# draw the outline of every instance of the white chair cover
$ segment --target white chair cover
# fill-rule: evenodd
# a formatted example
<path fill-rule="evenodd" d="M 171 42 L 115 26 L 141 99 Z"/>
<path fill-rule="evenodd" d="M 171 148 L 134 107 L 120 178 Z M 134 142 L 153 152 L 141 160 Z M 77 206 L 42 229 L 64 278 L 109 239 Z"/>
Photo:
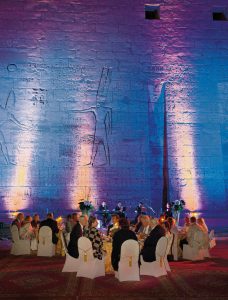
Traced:
<path fill-rule="evenodd" d="M 141 260 L 140 275 L 146 275 L 150 276 L 159 277 L 165 275 L 167 275 L 167 273 L 164 262 L 164 259 L 167 252 L 167 249 L 168 241 L 166 237 L 161 237 L 158 242 L 156 248 L 156 261 L 152 262 L 146 262 L 144 261 L 142 256 L 141 255 Z"/>
<path fill-rule="evenodd" d="M 175 237 L 173 233 L 169 236 L 171 237 L 167 237 L 167 241 L 168 240 L 166 252 L 164 258 L 164 262 L 165 268 L 167 272 L 171 272 L 170 266 L 168 260 L 167 261 L 167 256 L 170 252 L 170 251 L 172 244 L 175 241 L 173 240 Z"/>
<path fill-rule="evenodd" d="M 190 245 L 183 245 L 183 259 L 191 260 L 194 261 L 199 260 L 203 260 L 204 258 L 204 253 L 203 246 L 204 238 L 203 233 L 202 231 L 198 231 L 194 233 L 193 247 L 190 247 Z"/>
<path fill-rule="evenodd" d="M 19 236 L 18 228 L 16 225 L 12 225 L 11 227 L 12 245 L 11 250 L 11 254 L 16 255 L 23 255 L 30 254 L 30 240 L 21 240 Z"/>
<path fill-rule="evenodd" d="M 93 253 L 92 244 L 90 240 L 88 238 L 84 237 L 80 237 L 78 241 L 79 259 L 79 263 L 77 277 L 84 277 L 92 279 L 96 277 L 105 276 L 105 270 L 104 259 L 100 260 L 94 258 Z"/>
<path fill-rule="evenodd" d="M 121 251 L 120 260 L 118 266 L 118 272 L 116 273 L 116 277 L 121 281 L 138 281 L 140 280 L 139 273 L 139 267 L 138 263 L 139 257 L 139 245 L 137 241 L 133 240 L 128 240 L 123 243 L 121 247 Z"/>
<path fill-rule="evenodd" d="M 51 257 L 55 255 L 55 244 L 52 243 L 52 232 L 51 228 L 47 226 L 44 226 L 40 228 L 39 233 L 39 239 L 37 256 L 46 256 Z"/>
<path fill-rule="evenodd" d="M 63 234 L 62 232 L 61 234 L 61 239 L 64 251 L 66 256 L 65 263 L 63 267 L 62 272 L 77 272 L 78 270 L 79 263 L 79 259 L 73 257 L 69 255 L 66 244 Z"/>

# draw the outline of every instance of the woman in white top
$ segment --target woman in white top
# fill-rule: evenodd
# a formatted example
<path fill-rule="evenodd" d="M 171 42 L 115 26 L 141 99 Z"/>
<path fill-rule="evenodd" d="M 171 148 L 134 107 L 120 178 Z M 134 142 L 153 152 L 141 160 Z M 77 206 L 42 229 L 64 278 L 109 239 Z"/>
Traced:
<path fill-rule="evenodd" d="M 35 238 L 36 236 L 34 228 L 31 225 L 32 217 L 30 216 L 26 216 L 22 225 L 19 231 L 19 235 L 21 239 L 27 240 L 31 240 Z"/>
<path fill-rule="evenodd" d="M 197 221 L 198 226 L 199 226 L 203 233 L 203 240 L 202 242 L 203 248 L 208 248 L 209 246 L 209 241 L 208 228 L 205 222 L 204 218 L 198 218 Z"/>
<path fill-rule="evenodd" d="M 203 232 L 208 233 L 208 228 L 205 222 L 204 218 L 198 218 L 197 221 L 197 223 L 200 227 Z"/>

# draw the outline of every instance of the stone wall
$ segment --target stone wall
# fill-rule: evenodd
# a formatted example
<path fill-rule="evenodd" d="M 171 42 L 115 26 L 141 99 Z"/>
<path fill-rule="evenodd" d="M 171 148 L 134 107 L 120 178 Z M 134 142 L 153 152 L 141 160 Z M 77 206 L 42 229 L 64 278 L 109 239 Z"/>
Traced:
<path fill-rule="evenodd" d="M 171 200 L 181 198 L 185 200 L 189 210 L 213 210 L 227 208 L 228 198 L 227 181 L 228 159 L 227 115 L 228 83 L 228 21 L 213 21 L 213 12 L 227 12 L 228 6 L 225 0 L 216 1 L 194 0 L 169 0 L 146 2 L 160 5 L 160 19 L 145 19 L 144 0 L 40 1 L 11 0 L 0 2 L 0 81 L 1 119 L 0 140 L 1 145 L 0 160 L 1 210 L 18 210 L 25 209 L 44 212 L 48 210 L 63 211 L 77 208 L 78 201 L 89 197 L 95 205 L 106 199 L 111 209 L 119 200 L 132 211 L 140 199 L 159 212 L 161 207 L 163 182 L 163 165 L 164 117 L 166 109 L 168 150 L 169 194 Z"/>

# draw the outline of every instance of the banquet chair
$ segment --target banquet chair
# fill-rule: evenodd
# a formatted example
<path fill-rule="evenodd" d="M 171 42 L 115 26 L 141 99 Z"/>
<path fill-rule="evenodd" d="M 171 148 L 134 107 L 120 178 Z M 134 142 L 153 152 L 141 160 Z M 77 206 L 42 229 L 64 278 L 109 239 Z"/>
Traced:
<path fill-rule="evenodd" d="M 144 261 L 142 255 L 140 261 L 141 259 L 140 275 L 146 275 L 156 277 L 161 277 L 159 276 L 167 275 L 167 273 L 164 261 L 167 252 L 168 240 L 166 237 L 161 237 L 158 241 L 156 248 L 156 261 L 150 262 L 146 262 Z"/>
<path fill-rule="evenodd" d="M 10 253 L 14 255 L 23 255 L 30 254 L 30 240 L 24 240 L 20 239 L 19 234 L 18 228 L 16 225 L 12 225 L 11 228 L 12 244 L 11 251 Z"/>
<path fill-rule="evenodd" d="M 39 238 L 38 247 L 37 256 L 46 256 L 51 257 L 55 255 L 55 244 L 52 243 L 52 232 L 51 228 L 47 226 L 44 226 L 40 228 L 39 233 Z"/>
<path fill-rule="evenodd" d="M 62 272 L 77 272 L 78 270 L 79 263 L 79 259 L 73 257 L 69 255 L 65 239 L 63 233 L 61 233 L 61 239 L 63 247 L 63 249 L 65 252 L 66 257 L 64 266 L 63 267 Z"/>
<path fill-rule="evenodd" d="M 167 272 L 171 272 L 170 266 L 168 260 L 167 261 L 167 256 L 170 252 L 171 246 L 172 248 L 173 239 L 175 239 L 175 237 L 173 233 L 172 233 L 170 237 L 171 238 L 167 238 L 168 241 L 166 251 L 164 258 L 164 262 L 165 268 Z"/>
<path fill-rule="evenodd" d="M 78 268 L 77 277 L 84 277 L 92 279 L 97 277 L 104 276 L 105 276 L 105 266 L 104 259 L 100 260 L 96 258 L 94 258 L 93 253 L 92 244 L 90 240 L 88 238 L 84 237 L 80 237 L 78 240 L 79 259 L 79 263 Z"/>
<path fill-rule="evenodd" d="M 196 232 L 195 232 L 192 246 L 184 244 L 183 247 L 183 259 L 194 261 L 200 260 L 204 260 L 204 250 L 202 245 L 204 237 L 203 238 L 203 233 L 202 231 L 198 231 Z"/>
<path fill-rule="evenodd" d="M 120 259 L 118 266 L 118 270 L 115 274 L 115 276 L 120 282 L 125 281 L 138 281 L 140 280 L 139 273 L 139 266 L 138 262 L 139 256 L 139 245 L 137 241 L 133 240 L 127 240 L 122 244 L 121 248 Z"/>

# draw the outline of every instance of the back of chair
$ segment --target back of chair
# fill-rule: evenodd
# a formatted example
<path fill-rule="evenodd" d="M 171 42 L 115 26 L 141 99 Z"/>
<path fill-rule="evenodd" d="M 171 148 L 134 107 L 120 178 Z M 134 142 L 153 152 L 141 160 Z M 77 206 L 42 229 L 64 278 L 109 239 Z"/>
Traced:
<path fill-rule="evenodd" d="M 92 245 L 91 241 L 87 238 L 85 237 L 81 237 L 78 239 L 78 243 L 79 259 L 82 261 L 86 262 L 90 261 L 94 259 Z"/>
<path fill-rule="evenodd" d="M 133 262 L 138 262 L 139 256 L 139 245 L 137 241 L 133 240 L 129 239 L 131 240 L 127 240 L 122 244 L 121 249 L 121 251 L 120 260 L 124 259 L 128 259 L 129 263 L 129 267 Z"/>
<path fill-rule="evenodd" d="M 43 244 L 43 245 L 47 243 L 52 243 L 52 231 L 50 227 L 46 226 L 42 226 L 39 231 L 39 243 Z"/>
<path fill-rule="evenodd" d="M 16 225 L 12 225 L 11 228 L 11 232 L 12 240 L 14 243 L 18 241 L 19 241 L 20 237 L 19 239 L 19 234 L 18 227 Z"/>
<path fill-rule="evenodd" d="M 158 240 L 156 248 L 156 258 L 159 257 L 164 257 L 166 253 L 167 250 L 168 240 L 165 236 L 163 237 L 162 237 Z"/>
<path fill-rule="evenodd" d="M 196 231 L 194 235 L 193 248 L 197 248 L 199 249 L 203 247 L 204 243 L 204 234 L 201 230 L 197 230 L 199 231 Z"/>

